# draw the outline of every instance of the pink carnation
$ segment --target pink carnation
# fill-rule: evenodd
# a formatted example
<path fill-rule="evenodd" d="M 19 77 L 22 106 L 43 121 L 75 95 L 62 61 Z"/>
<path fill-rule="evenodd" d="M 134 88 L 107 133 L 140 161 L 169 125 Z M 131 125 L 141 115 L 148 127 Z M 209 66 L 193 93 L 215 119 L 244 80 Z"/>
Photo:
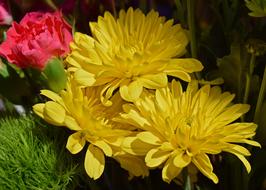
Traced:
<path fill-rule="evenodd" d="M 26 14 L 24 18 L 19 23 L 13 22 L 12 26 L 7 32 L 7 38 L 0 46 L 0 55 L 4 56 L 8 61 L 16 65 L 21 68 L 33 67 L 42 70 L 45 66 L 48 60 L 53 57 L 62 57 L 66 55 L 69 51 L 69 44 L 72 40 L 71 30 L 71 26 L 63 20 L 61 12 L 58 11 L 54 13 L 47 13 L 33 12 Z"/>

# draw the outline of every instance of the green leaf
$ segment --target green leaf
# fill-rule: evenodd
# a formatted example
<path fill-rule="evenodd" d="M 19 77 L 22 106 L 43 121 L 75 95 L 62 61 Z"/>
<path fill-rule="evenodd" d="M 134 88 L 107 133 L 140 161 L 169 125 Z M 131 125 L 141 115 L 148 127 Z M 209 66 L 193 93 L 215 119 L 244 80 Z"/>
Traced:
<path fill-rule="evenodd" d="M 247 65 L 245 61 L 248 60 L 246 56 L 248 56 L 247 55 L 243 53 L 243 49 L 241 49 L 240 45 L 232 45 L 231 48 L 231 52 L 229 55 L 225 56 L 222 58 L 217 59 L 218 72 L 218 76 L 221 76 L 224 80 L 225 85 L 226 89 L 232 91 L 232 92 L 237 94 L 238 100 L 241 101 L 240 99 L 243 95 L 243 93 L 245 85 L 245 73 Z M 258 75 L 253 74 L 251 78 L 251 82 L 250 93 L 251 95 L 258 92 L 259 83 L 259 79 Z"/>
<path fill-rule="evenodd" d="M 223 78 L 225 82 L 225 83 L 229 89 L 235 92 L 237 92 L 238 88 L 238 85 L 240 81 L 241 73 L 241 64 L 240 51 L 240 47 L 238 46 L 232 46 L 230 55 L 226 56 L 217 59 L 217 65 L 219 69 L 219 73 Z"/>
<path fill-rule="evenodd" d="M 265 17 L 266 15 L 266 1 L 264 0 L 245 0 L 246 4 L 246 6 L 251 12 L 250 11 L 249 16 L 258 17 Z"/>

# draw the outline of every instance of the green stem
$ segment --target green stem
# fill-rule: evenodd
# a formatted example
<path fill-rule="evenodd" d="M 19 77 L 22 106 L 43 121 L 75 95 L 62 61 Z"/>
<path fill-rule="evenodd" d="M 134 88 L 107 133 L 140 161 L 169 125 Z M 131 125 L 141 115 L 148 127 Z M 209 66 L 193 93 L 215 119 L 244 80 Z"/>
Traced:
<path fill-rule="evenodd" d="M 188 19 L 189 31 L 191 40 L 190 45 L 191 51 L 191 55 L 193 58 L 197 58 L 197 51 L 196 42 L 195 27 L 195 23 L 194 6 L 194 0 L 188 0 L 187 3 Z"/>
<path fill-rule="evenodd" d="M 248 99 L 250 91 L 251 79 L 253 74 L 255 63 L 256 58 L 255 54 L 252 54 L 251 57 L 250 61 L 249 70 L 246 74 L 246 80 L 245 91 L 243 101 L 243 103 L 246 103 L 244 104 L 248 103 Z"/>
<path fill-rule="evenodd" d="M 184 168 L 183 171 L 183 176 L 185 184 L 184 185 L 184 190 L 192 190 L 190 176 L 189 175 L 188 168 Z"/>
<path fill-rule="evenodd" d="M 177 16 L 182 26 L 186 25 L 185 24 L 184 14 L 184 10 L 182 5 L 180 1 L 181 0 L 175 0 L 175 2 L 177 10 L 177 15 L 179 16 Z"/>
<path fill-rule="evenodd" d="M 252 52 L 249 65 L 249 69 L 246 73 L 246 81 L 245 90 L 244 94 L 243 103 L 247 104 L 248 102 L 250 92 L 250 88 L 252 80 L 252 78 L 254 70 L 256 60 L 256 56 L 254 52 L 253 54 Z M 248 185 L 249 177 L 247 173 L 245 168 L 242 165 L 241 168 L 241 182 L 239 184 L 240 189 L 243 190 L 247 190 Z M 244 122 L 245 120 L 245 116 L 244 114 L 241 118 L 241 121 Z"/>
<path fill-rule="evenodd" d="M 260 89 L 258 98 L 255 110 L 254 118 L 254 122 L 258 124 L 261 112 L 262 104 L 265 96 L 266 82 L 266 67 L 265 65 L 263 77 Z"/>
<path fill-rule="evenodd" d="M 250 80 L 251 77 L 249 73 L 246 73 L 246 79 L 245 90 L 244 94 L 243 103 L 247 104 L 246 103 L 248 102 L 248 98 L 250 89 L 250 84 L 251 78 Z"/>
<path fill-rule="evenodd" d="M 197 58 L 197 46 L 196 37 L 195 20 L 195 7 L 194 0 L 187 0 L 187 6 L 188 20 L 189 32 L 190 38 L 190 42 L 191 54 L 192 58 Z M 196 75 L 197 79 L 199 79 L 201 78 L 200 73 L 197 72 Z"/>
<path fill-rule="evenodd" d="M 46 4 L 52 8 L 52 9 L 57 10 L 58 9 L 54 2 L 51 0 L 44 0 Z"/>
<path fill-rule="evenodd" d="M 246 104 L 248 103 L 249 93 L 250 95 L 250 89 L 251 81 L 255 65 L 256 56 L 255 54 L 251 54 L 250 62 L 249 65 L 249 69 L 247 73 L 246 71 L 246 79 L 245 90 L 243 99 L 243 103 Z M 245 116 L 244 114 L 241 118 L 242 123 L 244 120 L 245 122 Z"/>
<path fill-rule="evenodd" d="M 240 62 L 243 64 L 239 64 L 240 68 L 239 69 L 239 76 L 238 80 L 237 95 L 237 102 L 241 102 L 243 101 L 242 97 L 243 99 L 242 93 L 244 84 L 243 86 L 243 80 L 245 76 L 244 75 L 245 71 L 244 70 L 247 60 L 246 58 L 247 54 L 247 52 L 245 48 L 244 50 L 244 46 L 245 45 L 241 44 L 239 46 L 240 51 L 239 49 L 240 57 Z"/>

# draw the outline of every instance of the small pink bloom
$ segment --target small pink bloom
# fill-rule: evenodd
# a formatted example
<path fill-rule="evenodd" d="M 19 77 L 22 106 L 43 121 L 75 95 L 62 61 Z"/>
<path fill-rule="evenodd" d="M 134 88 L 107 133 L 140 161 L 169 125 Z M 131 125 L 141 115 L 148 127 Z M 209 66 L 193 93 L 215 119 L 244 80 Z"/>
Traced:
<path fill-rule="evenodd" d="M 12 23 L 13 19 L 9 12 L 7 10 L 4 4 L 1 2 L 0 5 L 0 25 L 10 25 Z"/>
<path fill-rule="evenodd" d="M 45 66 L 48 60 L 53 57 L 62 57 L 66 55 L 69 51 L 69 44 L 72 40 L 71 30 L 71 26 L 63 20 L 61 12 L 58 11 L 54 13 L 47 13 L 33 12 L 26 14 L 24 18 L 19 23 L 13 22 L 12 26 L 7 32 L 7 38 L 0 46 L 0 55 L 4 56 L 8 61 L 16 65 L 21 68 L 33 67 L 42 70 Z"/>

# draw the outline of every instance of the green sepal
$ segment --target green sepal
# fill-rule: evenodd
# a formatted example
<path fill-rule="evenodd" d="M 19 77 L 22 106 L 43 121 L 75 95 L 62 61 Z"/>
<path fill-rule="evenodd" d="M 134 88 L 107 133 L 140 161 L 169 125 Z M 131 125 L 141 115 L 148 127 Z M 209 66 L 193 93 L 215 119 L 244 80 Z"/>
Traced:
<path fill-rule="evenodd" d="M 49 88 L 53 91 L 55 92 L 59 92 L 65 88 L 67 79 L 66 73 L 64 69 L 63 62 L 63 61 L 57 58 L 54 58 L 49 61 L 48 62 L 42 74 L 46 80 L 46 83 Z"/>
<path fill-rule="evenodd" d="M 2 63 L 0 63 L 0 77 L 7 78 L 9 75 L 9 73 L 6 65 Z"/>

